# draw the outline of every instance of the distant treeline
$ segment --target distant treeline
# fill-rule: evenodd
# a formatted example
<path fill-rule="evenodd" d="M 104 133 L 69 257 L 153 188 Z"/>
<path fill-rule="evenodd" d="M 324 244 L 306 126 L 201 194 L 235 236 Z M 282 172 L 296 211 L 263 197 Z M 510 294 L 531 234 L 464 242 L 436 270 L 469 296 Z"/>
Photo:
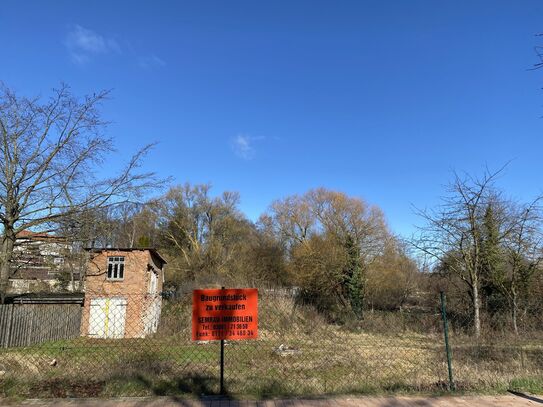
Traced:
<path fill-rule="evenodd" d="M 541 310 L 539 300 L 543 285 L 540 263 L 542 234 L 539 198 L 527 204 L 506 200 L 494 184 L 495 174 L 485 174 L 483 179 L 456 177 L 441 205 L 434 210 L 420 211 L 421 226 L 417 235 L 408 240 L 395 237 L 388 227 L 381 209 L 343 193 L 321 188 L 275 201 L 256 223 L 248 220 L 239 209 L 239 195 L 232 191 L 213 196 L 208 185 L 186 185 L 173 187 L 163 196 L 143 204 L 129 204 L 87 213 L 88 218 L 79 232 L 81 240 L 97 246 L 155 246 L 168 258 L 167 287 L 172 291 L 191 285 L 200 287 L 229 286 L 297 287 L 298 297 L 335 322 L 362 319 L 366 310 L 416 309 L 424 293 L 446 290 L 449 296 L 451 312 L 465 320 L 466 329 L 477 335 L 481 333 L 481 319 L 488 328 L 502 327 L 518 334 L 520 325 Z"/>

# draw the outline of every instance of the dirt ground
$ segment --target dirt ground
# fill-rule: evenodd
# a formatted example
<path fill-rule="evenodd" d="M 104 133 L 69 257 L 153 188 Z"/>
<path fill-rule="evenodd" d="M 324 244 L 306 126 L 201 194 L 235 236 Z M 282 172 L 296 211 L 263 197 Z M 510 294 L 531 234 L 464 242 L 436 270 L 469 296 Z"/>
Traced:
<path fill-rule="evenodd" d="M 9 403 L 0 401 L 0 405 L 14 406 L 59 407 L 79 406 L 90 407 L 158 407 L 180 406 L 193 407 L 301 407 L 306 406 L 329 407 L 459 407 L 477 406 L 488 407 L 494 406 L 503 407 L 543 406 L 543 396 L 523 395 L 489 396 L 439 397 L 344 397 L 325 399 L 282 399 L 257 401 L 251 400 L 233 400 L 214 398 L 199 400 L 168 398 L 136 398 L 100 399 L 64 399 L 42 400 L 36 399 L 15 403 Z"/>

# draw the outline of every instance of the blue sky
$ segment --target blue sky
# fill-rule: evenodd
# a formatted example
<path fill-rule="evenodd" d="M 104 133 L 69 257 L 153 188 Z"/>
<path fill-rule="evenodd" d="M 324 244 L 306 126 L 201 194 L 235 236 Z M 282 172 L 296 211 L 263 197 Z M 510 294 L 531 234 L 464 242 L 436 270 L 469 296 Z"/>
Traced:
<path fill-rule="evenodd" d="M 533 1 L 397 1 L 172 1 L 80 2 L 4 1 L 0 13 L 1 58 L 0 79 L 24 95 L 44 94 L 64 80 L 80 95 L 102 89 L 113 89 L 112 99 L 104 106 L 104 117 L 114 122 L 107 131 L 115 138 L 119 152 L 102 171 L 108 171 L 142 145 L 154 141 L 160 142 L 147 160 L 146 167 L 178 182 L 211 183 L 216 193 L 232 189 L 241 193 L 241 209 L 253 220 L 275 199 L 323 185 L 364 199 L 383 208 L 393 232 L 408 235 L 418 221 L 411 208 L 436 205 L 453 170 L 481 173 L 486 165 L 493 169 L 513 160 L 498 183 L 513 197 L 526 200 L 542 192 L 543 154 L 543 72 L 528 70 L 537 60 L 533 47 L 543 42 L 534 35 L 543 31 L 543 2 Z"/>

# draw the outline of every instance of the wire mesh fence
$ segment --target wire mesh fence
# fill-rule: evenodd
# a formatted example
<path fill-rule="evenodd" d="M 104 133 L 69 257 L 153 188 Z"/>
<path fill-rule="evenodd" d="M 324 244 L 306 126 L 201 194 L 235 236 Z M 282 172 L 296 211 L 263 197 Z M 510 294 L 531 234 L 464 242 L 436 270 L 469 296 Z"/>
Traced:
<path fill-rule="evenodd" d="M 262 396 L 408 391 L 444 391 L 450 387 L 440 300 L 438 295 L 428 294 L 420 305 L 392 311 L 365 310 L 362 318 L 340 323 L 305 302 L 294 291 L 259 289 L 259 307 L 258 340 L 226 341 L 224 352 L 224 382 L 227 393 Z M 78 330 L 79 336 L 69 336 L 23 346 L 0 347 L 0 388 L 3 394 L 59 396 L 138 395 L 191 393 L 199 396 L 219 393 L 220 341 L 191 341 L 191 296 L 190 292 L 169 296 L 121 293 L 104 297 L 98 293 L 86 293 L 79 319 L 52 319 L 47 312 L 39 322 L 34 318 L 32 337 L 40 337 L 40 332 L 51 332 L 51 324 L 70 324 L 58 332 Z M 486 331 L 484 336 L 474 337 L 468 315 L 448 312 L 454 381 L 458 389 L 466 390 L 502 387 L 526 380 L 540 380 L 543 372 L 543 342 L 538 329 L 529 330 L 523 325 L 519 335 Z M 24 305 L 12 305 L 19 308 L 18 314 L 32 311 Z"/>
<path fill-rule="evenodd" d="M 519 308 L 519 313 L 515 317 L 509 306 L 494 311 L 488 304 L 481 302 L 479 319 L 480 331 L 477 335 L 475 316 L 472 307 L 459 301 L 453 297 L 450 305 L 447 309 L 455 387 L 460 390 L 483 389 L 534 389 L 541 392 L 543 377 L 543 298 L 536 296 Z"/>

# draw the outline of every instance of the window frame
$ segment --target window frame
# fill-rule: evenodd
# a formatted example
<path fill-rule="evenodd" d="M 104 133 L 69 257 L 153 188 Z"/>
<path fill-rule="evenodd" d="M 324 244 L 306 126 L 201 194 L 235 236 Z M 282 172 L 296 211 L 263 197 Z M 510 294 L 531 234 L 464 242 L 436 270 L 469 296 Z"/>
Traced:
<path fill-rule="evenodd" d="M 107 262 L 106 273 L 108 281 L 124 281 L 125 264 L 126 264 L 125 260 L 125 256 L 107 256 Z"/>

